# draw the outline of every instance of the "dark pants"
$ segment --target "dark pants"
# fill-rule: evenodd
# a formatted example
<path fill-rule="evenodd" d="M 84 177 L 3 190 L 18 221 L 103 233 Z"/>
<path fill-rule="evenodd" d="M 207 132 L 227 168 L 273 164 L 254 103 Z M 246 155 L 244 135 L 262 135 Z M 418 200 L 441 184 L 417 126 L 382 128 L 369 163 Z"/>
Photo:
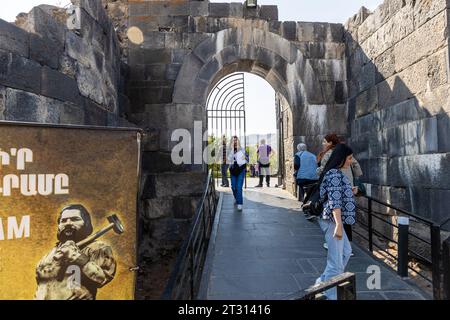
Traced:
<path fill-rule="evenodd" d="M 344 224 L 343 225 L 344 229 L 346 233 L 347 237 L 351 243 L 352 239 L 352 225 Z"/>
<path fill-rule="evenodd" d="M 308 186 L 313 184 L 317 182 L 317 180 L 301 179 L 297 179 L 297 185 L 299 186 L 298 191 L 299 189 L 298 196 L 298 200 L 302 202 L 303 202 L 305 196 L 305 192 Z"/>
<path fill-rule="evenodd" d="M 261 185 L 263 185 L 264 177 L 265 176 L 261 175 L 259 177 L 259 185 L 263 186 Z M 265 178 L 266 176 L 266 184 L 269 185 L 270 185 L 270 175 L 266 175 Z"/>
<path fill-rule="evenodd" d="M 229 166 L 228 164 L 221 164 L 221 169 L 222 181 L 222 185 L 226 187 L 230 186 L 229 185 L 229 181 L 227 177 L 228 170 Z"/>

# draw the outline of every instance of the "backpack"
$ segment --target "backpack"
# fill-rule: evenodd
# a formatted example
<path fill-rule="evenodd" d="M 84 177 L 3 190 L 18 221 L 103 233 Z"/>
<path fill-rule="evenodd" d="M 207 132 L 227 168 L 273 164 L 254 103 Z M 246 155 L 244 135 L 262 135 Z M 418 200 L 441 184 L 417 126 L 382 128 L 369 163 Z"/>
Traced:
<path fill-rule="evenodd" d="M 324 203 L 326 203 L 328 199 L 327 193 L 323 199 L 320 198 L 320 186 L 326 173 L 322 173 L 322 174 L 318 182 L 313 185 L 307 194 L 301 209 L 306 213 L 313 216 L 320 216 L 324 209 Z"/>

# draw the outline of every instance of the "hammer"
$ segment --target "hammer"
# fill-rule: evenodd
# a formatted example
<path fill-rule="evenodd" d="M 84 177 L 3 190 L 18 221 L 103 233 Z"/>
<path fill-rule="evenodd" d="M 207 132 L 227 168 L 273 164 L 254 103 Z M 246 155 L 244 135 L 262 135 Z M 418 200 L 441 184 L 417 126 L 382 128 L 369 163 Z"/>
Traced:
<path fill-rule="evenodd" d="M 124 232 L 124 228 L 119 218 L 115 214 L 108 217 L 107 216 L 107 220 L 111 223 L 107 226 L 98 231 L 94 234 L 77 243 L 76 245 L 81 249 L 90 244 L 103 235 L 112 229 L 115 233 L 120 235 Z"/>

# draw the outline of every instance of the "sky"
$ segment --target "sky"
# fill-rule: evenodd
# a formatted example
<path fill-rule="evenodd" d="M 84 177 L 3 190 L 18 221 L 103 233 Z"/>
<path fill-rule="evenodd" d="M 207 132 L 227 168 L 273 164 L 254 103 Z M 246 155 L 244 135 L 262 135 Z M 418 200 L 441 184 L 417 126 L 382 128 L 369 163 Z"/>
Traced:
<path fill-rule="evenodd" d="M 0 10 L 0 18 L 10 22 L 14 22 L 16 17 L 19 13 L 24 12 L 28 13 L 34 6 L 41 4 L 48 4 L 63 7 L 71 3 L 70 0 L 17 0 L 13 1 L 7 0 L 2 2 Z"/>
<path fill-rule="evenodd" d="M 357 12 L 362 5 L 372 11 L 384 1 L 382 0 L 258 0 L 258 5 L 278 5 L 279 15 L 279 20 L 284 21 L 306 21 L 323 22 L 344 23 Z M 276 133 L 275 112 L 274 102 L 275 100 L 275 93 L 271 86 L 264 80 L 256 76 L 249 74 L 245 75 L 246 88 L 247 132 L 250 134 Z M 70 4 L 70 0 L 23 0 L 9 1 L 3 1 L 0 13 L 0 18 L 10 22 L 15 20 L 16 15 L 21 12 L 29 12 L 33 6 L 43 3 L 61 6 L 65 6 Z M 212 0 L 209 2 L 231 2 L 222 0 Z M 240 1 L 234 0 L 235 3 Z"/>

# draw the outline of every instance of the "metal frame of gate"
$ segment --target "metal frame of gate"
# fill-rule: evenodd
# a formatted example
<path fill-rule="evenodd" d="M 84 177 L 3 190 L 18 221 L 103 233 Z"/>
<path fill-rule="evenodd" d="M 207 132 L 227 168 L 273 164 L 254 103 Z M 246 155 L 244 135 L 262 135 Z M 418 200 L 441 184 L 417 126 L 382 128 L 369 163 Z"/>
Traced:
<path fill-rule="evenodd" d="M 214 88 L 209 95 L 207 101 L 207 119 L 209 135 L 221 141 L 224 134 L 228 145 L 232 136 L 238 136 L 246 151 L 247 149 L 246 124 L 245 97 L 245 80 L 244 73 L 234 73 L 226 77 L 216 84 Z M 214 176 L 218 185 L 221 168 L 216 163 L 214 172 Z M 247 178 L 245 178 L 245 187 L 247 187 Z"/>

